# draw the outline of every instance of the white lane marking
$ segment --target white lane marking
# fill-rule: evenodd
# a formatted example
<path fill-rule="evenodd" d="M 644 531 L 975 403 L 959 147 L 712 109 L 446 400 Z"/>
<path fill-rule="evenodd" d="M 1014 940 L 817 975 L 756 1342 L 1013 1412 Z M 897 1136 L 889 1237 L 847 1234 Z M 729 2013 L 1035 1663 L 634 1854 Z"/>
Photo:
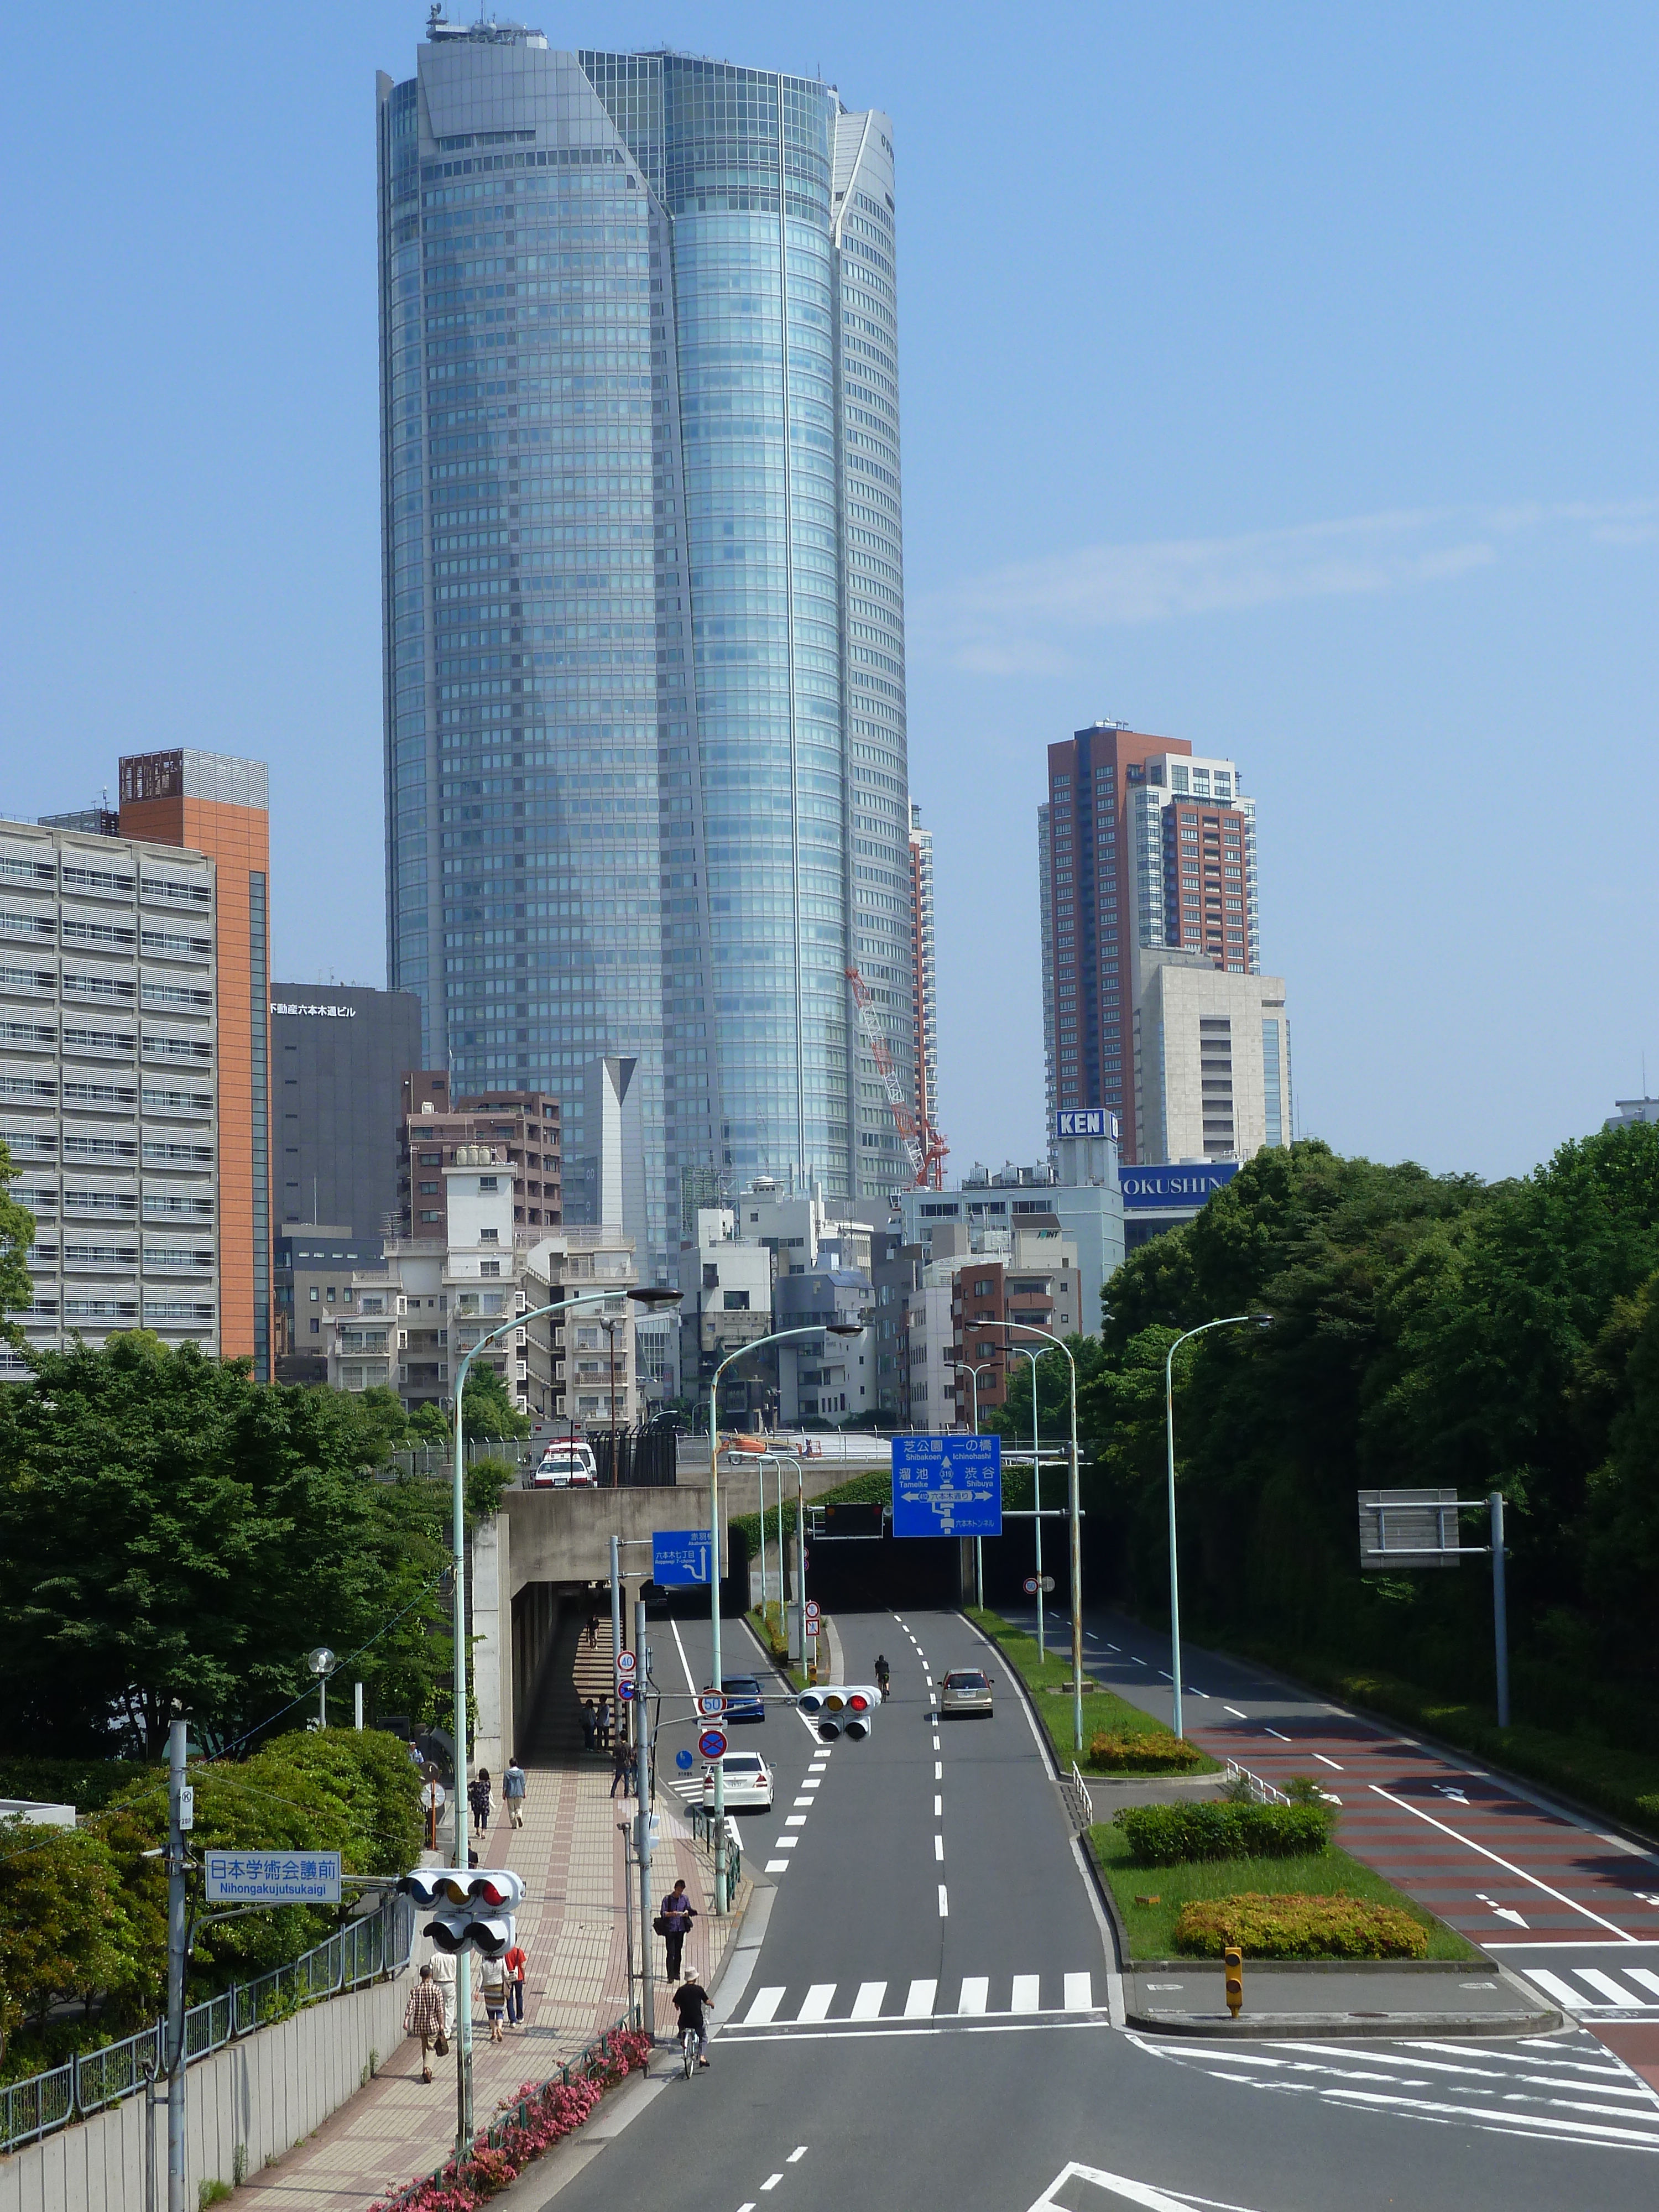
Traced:
<path fill-rule="evenodd" d="M 813 1774 L 802 1781 L 801 1787 L 804 1791 L 815 1791 L 821 1787 L 821 1778 Z M 809 1799 L 797 1798 L 796 1803 L 813 1802 Z"/>
<path fill-rule="evenodd" d="M 1581 1981 L 1604 1995 L 1612 2004 L 1626 2008 L 1637 2008 L 1650 2009 L 1654 2008 L 1655 1999 L 1641 1996 L 1632 1998 L 1622 1984 L 1603 1970 L 1593 1967 L 1575 1966 L 1572 1970 Z M 1655 1978 L 1650 1974 L 1647 1978 L 1652 1982 Z"/>
<path fill-rule="evenodd" d="M 797 1808 L 811 1808 L 815 1801 L 811 1796 L 799 1795 L 793 1801 L 793 1806 Z"/>
<path fill-rule="evenodd" d="M 773 1848 L 778 1850 L 789 1850 L 796 1848 L 800 1839 L 797 1835 L 783 1835 L 775 1839 Z"/>
<path fill-rule="evenodd" d="M 972 2016 L 983 2015 L 988 2009 L 989 1984 L 988 1977 L 965 1978 L 962 1982 L 957 2010 L 959 2014 Z"/>
<path fill-rule="evenodd" d="M 936 1862 L 942 1862 L 945 1856 L 943 1838 L 941 1834 L 936 1833 L 934 1838 L 935 1855 Z"/>
<path fill-rule="evenodd" d="M 786 1859 L 776 1859 L 765 1862 L 763 1870 L 769 1875 L 775 1875 L 788 1869 L 791 1862 Z"/>
<path fill-rule="evenodd" d="M 1164 1680 L 1172 1680 L 1172 1676 L 1168 1671 L 1161 1669 L 1156 1670 Z"/>
<path fill-rule="evenodd" d="M 947 1887 L 941 1882 L 938 1887 L 939 1914 L 940 1917 L 948 1917 L 949 1911 Z"/>
<path fill-rule="evenodd" d="M 1133 1655 L 1133 1662 L 1145 1667 L 1149 1663 L 1143 1658 L 1138 1656 Z"/>
<path fill-rule="evenodd" d="M 808 2146 L 804 2144 L 796 2148 L 788 2156 L 786 2164 L 799 2162 L 807 2153 Z"/>
<path fill-rule="evenodd" d="M 1315 1759 L 1339 1772 L 1346 1771 L 1339 1763 L 1323 1754 L 1316 1753 L 1311 1754 Z"/>
<path fill-rule="evenodd" d="M 805 1824 L 806 1815 L 799 1814 L 792 1814 L 786 1818 L 786 1827 L 793 1829 L 803 1828 Z"/>
<path fill-rule="evenodd" d="M 1090 2011 L 1094 2009 L 1091 1974 L 1087 1972 L 1066 1973 L 1064 1977 L 1064 2008 L 1068 2011 Z"/>
<path fill-rule="evenodd" d="M 942 1747 L 939 1736 L 936 1733 L 933 1738 L 932 1747 L 935 1752 L 939 1752 Z"/>
<path fill-rule="evenodd" d="M 1089 1632 L 1085 1630 L 1085 1634 L 1089 1640 L 1101 1640 L 1097 1635 L 1095 1632 Z"/>
<path fill-rule="evenodd" d="M 934 1779 L 938 1781 L 942 1780 L 942 1762 L 936 1761 L 934 1770 Z"/>
<path fill-rule="evenodd" d="M 836 1984 L 833 1983 L 811 1985 L 798 2017 L 802 2023 L 821 2021 L 827 2018 L 830 2003 L 836 1993 Z"/>
<path fill-rule="evenodd" d="M 763 2193 L 775 2188 L 785 2177 L 781 2171 L 771 2175 L 761 2186 Z"/>
<path fill-rule="evenodd" d="M 1186 1694 L 1198 1698 L 1204 1701 L 1211 1701 L 1209 1693 L 1204 1692 L 1195 1686 L 1188 1685 L 1186 1691 Z"/>
<path fill-rule="evenodd" d="M 1143 2212 L 1191 2212 L 1192 2205 L 1206 2203 L 1208 2200 L 1173 2197 L 1151 2185 L 1076 2162 L 1069 2162 L 1030 2208 L 1029 2212 L 1060 2212 L 1060 2192 L 1073 2180 L 1082 2180 L 1124 2201 L 1143 2207 Z M 1224 2212 L 1240 2212 L 1240 2208 L 1228 2207 Z"/>
<path fill-rule="evenodd" d="M 1627 1966 L 1622 1970 L 1629 1979 L 1651 1990 L 1659 1997 L 1659 1976 L 1650 1969 L 1639 1966 Z"/>
<path fill-rule="evenodd" d="M 862 1982 L 854 1998 L 850 2017 L 856 2021 L 878 2018 L 887 1984 L 885 1981 Z"/>
<path fill-rule="evenodd" d="M 934 1814 L 935 1818 L 942 1817 L 943 1804 L 942 1795 L 936 1793 L 934 1798 Z"/>
<path fill-rule="evenodd" d="M 1229 1705 L 1224 1705 L 1224 1710 L 1235 1717 L 1248 1719 L 1249 1716 L 1238 1709 Z"/>
<path fill-rule="evenodd" d="M 1651 2132 L 1509 2111 L 1498 2115 L 1488 2108 L 1443 2105 L 1422 2100 L 1338 2087 L 1321 2093 L 1333 2100 L 1393 2107 L 1430 2114 L 1484 2120 L 1490 2124 L 1499 2121 L 1504 2129 L 1529 2129 L 1577 2137 L 1589 2136 L 1642 2144 L 1650 2148 L 1659 2148 Z M 1619 2118 L 1628 2117 L 1620 2110 L 1608 2108 Z M 1601 2108 L 1580 2106 L 1573 2108 L 1595 2111 Z"/>
<path fill-rule="evenodd" d="M 913 1979 L 909 1985 L 902 2015 L 907 2018 L 924 2018 L 932 2016 L 938 1984 L 936 1979 Z"/>
<path fill-rule="evenodd" d="M 1012 1992 L 1010 2011 L 1017 2014 L 1033 2014 L 1041 2010 L 1039 1975 L 1014 1975 L 1012 1981 Z"/>
<path fill-rule="evenodd" d="M 1583 1905 L 1455 1829 L 1373 1783 L 1369 1786 L 1372 1792 L 1422 1820 L 1602 1927 L 1627 1943 L 1638 1940 Z"/>
<path fill-rule="evenodd" d="M 744 2025 L 762 2025 L 770 2023 L 787 1991 L 787 1985 L 763 1987 L 757 1995 L 744 2017 Z"/>
<path fill-rule="evenodd" d="M 754 2200 L 749 2200 L 738 2208 L 738 2212 L 757 2212 L 757 2207 Z"/>
<path fill-rule="evenodd" d="M 1514 1924 L 1525 1928 L 1530 1924 L 1518 1911 L 1498 1905 L 1486 1893 L 1476 1893 L 1477 1900 L 1486 1905 L 1496 1916 L 1504 1917 Z"/>
<path fill-rule="evenodd" d="M 1262 1723 L 1267 1734 L 1287 1743 L 1292 1741 L 1291 1737 L 1265 1723 Z"/>
<path fill-rule="evenodd" d="M 1115 1652 L 1120 1651 L 1121 1648 L 1115 1644 L 1108 1641 L 1108 1649 Z"/>

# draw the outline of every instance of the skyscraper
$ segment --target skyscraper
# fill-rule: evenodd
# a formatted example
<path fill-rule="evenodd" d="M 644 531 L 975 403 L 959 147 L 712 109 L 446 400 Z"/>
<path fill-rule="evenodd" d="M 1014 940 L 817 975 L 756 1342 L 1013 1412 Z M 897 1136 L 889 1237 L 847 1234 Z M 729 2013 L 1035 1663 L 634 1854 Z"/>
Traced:
<path fill-rule="evenodd" d="M 860 1048 L 844 969 L 860 967 L 907 1084 L 914 1064 L 891 128 L 883 115 L 850 112 L 823 83 L 678 55 L 555 52 L 539 32 L 509 24 L 447 25 L 435 11 L 410 80 L 379 79 L 389 983 L 422 996 L 428 1066 L 452 1066 L 456 1096 L 512 1084 L 560 1096 L 569 1154 L 583 1154 L 587 1069 L 604 1056 L 635 1058 L 647 1155 L 647 1274 L 666 1267 L 687 1190 L 766 1174 L 853 1196 L 884 1194 L 906 1180 L 896 1133 Z"/>
<path fill-rule="evenodd" d="M 1047 1099 L 1051 1114 L 1074 1108 L 1103 1107 L 1120 1115 L 1121 1158 L 1131 1164 L 1144 1158 L 1135 1096 L 1136 1009 L 1144 976 L 1160 954 L 1186 955 L 1230 974 L 1260 974 L 1255 805 L 1242 792 L 1235 763 L 1194 757 L 1188 742 L 1133 732 L 1120 723 L 1103 720 L 1048 747 L 1048 799 L 1038 813 Z"/>
<path fill-rule="evenodd" d="M 918 1122 L 933 1124 L 937 1117 L 937 979 L 934 915 L 933 833 L 921 824 L 920 805 L 912 802 L 909 840 L 914 961 L 913 981 L 915 1048 L 914 1103 Z M 935 1168 L 933 1180 L 936 1188 L 942 1181 L 941 1162 Z"/>

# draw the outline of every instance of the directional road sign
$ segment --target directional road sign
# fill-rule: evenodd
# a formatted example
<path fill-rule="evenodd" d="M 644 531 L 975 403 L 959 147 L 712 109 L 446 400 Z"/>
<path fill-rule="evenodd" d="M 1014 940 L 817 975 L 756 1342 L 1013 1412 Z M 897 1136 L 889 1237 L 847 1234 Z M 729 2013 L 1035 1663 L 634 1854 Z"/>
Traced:
<path fill-rule="evenodd" d="M 697 1709 L 700 1717 L 712 1720 L 719 1718 L 726 1710 L 727 1702 L 724 1695 L 718 1692 L 707 1692 L 698 1694 Z"/>
<path fill-rule="evenodd" d="M 992 1536 L 1001 1534 L 1000 1437 L 941 1435 L 896 1437 L 893 1439 L 893 1534 L 896 1538 L 933 1536 Z"/>
<path fill-rule="evenodd" d="M 708 1583 L 710 1578 L 711 1533 L 708 1528 L 680 1530 L 657 1530 L 653 1534 L 653 1581 L 659 1586 Z"/>
<path fill-rule="evenodd" d="M 1024 1578 L 1023 1587 L 1026 1595 L 1034 1595 L 1040 1590 L 1046 1594 L 1053 1592 L 1055 1587 L 1054 1578 L 1051 1576 L 1045 1575 L 1040 1577 L 1032 1575 Z"/>
<path fill-rule="evenodd" d="M 707 1760 L 718 1760 L 723 1757 L 727 1748 L 727 1738 L 723 1731 L 714 1727 L 702 1731 L 698 1740 L 699 1750 Z"/>
<path fill-rule="evenodd" d="M 339 1851 L 239 1850 L 209 1850 L 204 1854 L 206 1899 L 213 1903 L 264 1905 L 295 1904 L 338 1904 L 341 1893 L 341 1855 Z"/>
<path fill-rule="evenodd" d="M 632 1650 L 624 1649 L 617 1653 L 616 1658 L 616 1668 L 618 1674 L 625 1675 L 634 1674 L 637 1664 L 636 1656 Z"/>
<path fill-rule="evenodd" d="M 682 1747 L 675 1753 L 675 1764 L 681 1771 L 689 1771 L 694 1762 L 693 1754 L 689 1749 Z"/>

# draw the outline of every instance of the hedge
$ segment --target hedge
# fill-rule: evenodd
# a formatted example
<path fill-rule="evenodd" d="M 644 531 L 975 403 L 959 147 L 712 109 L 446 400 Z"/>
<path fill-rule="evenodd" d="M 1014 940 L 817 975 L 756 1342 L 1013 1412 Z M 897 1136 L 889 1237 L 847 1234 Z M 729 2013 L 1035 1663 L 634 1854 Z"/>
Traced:
<path fill-rule="evenodd" d="M 1173 1924 L 1173 1946 L 1182 1954 L 1217 1957 L 1228 1944 L 1237 1944 L 1248 1958 L 1422 1958 L 1429 1950 L 1429 1931 L 1407 1913 L 1397 1908 L 1348 1898 L 1249 1893 L 1223 1899 L 1196 1900 L 1182 1908 Z"/>
<path fill-rule="evenodd" d="M 1148 1774 L 1182 1773 L 1196 1771 L 1206 1763 L 1196 1745 L 1159 1728 L 1144 1731 L 1103 1731 L 1090 1741 L 1086 1763 L 1091 1770 L 1106 1772 Z"/>
<path fill-rule="evenodd" d="M 1322 1851 L 1329 1843 L 1334 1816 L 1326 1808 L 1312 1806 L 1206 1802 L 1190 1805 L 1155 1805 L 1126 1808 L 1116 1814 L 1113 1825 L 1123 1832 L 1137 1863 L 1162 1867 L 1196 1860 L 1243 1857 L 1275 1858 L 1309 1856 Z"/>

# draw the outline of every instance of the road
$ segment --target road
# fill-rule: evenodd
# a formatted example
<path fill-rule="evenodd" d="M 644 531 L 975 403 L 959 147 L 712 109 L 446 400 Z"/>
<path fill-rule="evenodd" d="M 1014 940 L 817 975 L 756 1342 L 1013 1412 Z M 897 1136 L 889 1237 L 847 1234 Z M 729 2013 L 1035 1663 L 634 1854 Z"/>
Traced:
<path fill-rule="evenodd" d="M 763 1747 L 781 1778 L 774 1815 L 744 1817 L 751 1865 L 780 1865 L 763 1940 L 717 2034 L 708 2073 L 663 2080 L 633 2123 L 558 2191 L 559 2212 L 608 2212 L 669 2191 L 678 2212 L 750 2212 L 845 2203 L 882 2211 L 1108 2212 L 1117 2203 L 1300 2212 L 1445 2205 L 1470 2212 L 1557 2212 L 1564 2204 L 1646 2212 L 1659 2176 L 1659 2099 L 1582 2032 L 1519 2045 L 1163 2045 L 1110 2025 L 1111 1954 L 1025 1710 L 1004 1681 L 994 1719 L 933 1723 L 927 1691 L 950 1664 L 996 1663 L 959 1615 L 922 1613 L 839 1616 L 848 1676 L 868 1675 L 879 1647 L 893 1663 L 893 1695 L 866 1742 L 823 1748 L 787 1707 L 736 1737 Z M 672 1632 L 652 1626 L 656 1680 L 684 1687 Z M 707 1628 L 680 1624 L 686 1670 L 700 1683 L 708 1664 Z M 665 1730 L 665 1774 L 690 1728 Z"/>
<path fill-rule="evenodd" d="M 1187 1646 L 1183 1686 L 1187 1732 L 1206 1750 L 1280 1785 L 1291 1774 L 1315 1772 L 1341 1809 L 1340 1842 L 1425 1905 L 1531 1980 L 1549 2002 L 1590 2021 L 1659 2022 L 1659 1860 L 1618 1836 L 1539 1801 L 1468 1758 L 1438 1753 L 1396 1725 L 1371 1720 L 1297 1691 L 1251 1663 Z M 1142 1708 L 1168 1721 L 1172 1711 L 1168 1638 L 1107 1608 L 1092 1608 L 1085 1616 L 1087 1671 Z M 1050 1616 L 1047 1634 L 1052 1650 L 1069 1630 Z M 1009 1614 L 1034 1629 L 1035 1615 Z"/>

